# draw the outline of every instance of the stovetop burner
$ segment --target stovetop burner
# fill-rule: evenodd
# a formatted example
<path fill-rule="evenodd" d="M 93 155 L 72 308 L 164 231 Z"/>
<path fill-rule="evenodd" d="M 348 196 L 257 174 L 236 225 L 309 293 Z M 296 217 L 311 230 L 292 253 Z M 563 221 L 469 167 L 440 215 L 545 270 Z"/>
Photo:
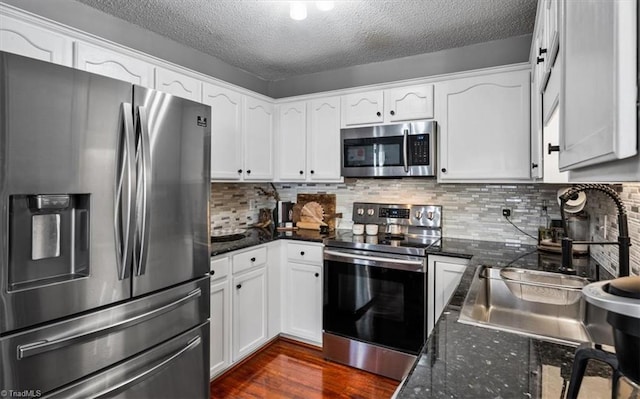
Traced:
<path fill-rule="evenodd" d="M 338 231 L 335 238 L 325 240 L 325 245 L 335 247 L 424 256 L 427 249 L 432 250 L 440 245 L 442 233 L 441 215 L 443 207 L 435 205 L 385 204 L 365 203 L 353 203 L 353 223 L 370 224 L 377 224 L 381 233 L 376 236 L 360 235 L 355 235 L 350 231 Z"/>

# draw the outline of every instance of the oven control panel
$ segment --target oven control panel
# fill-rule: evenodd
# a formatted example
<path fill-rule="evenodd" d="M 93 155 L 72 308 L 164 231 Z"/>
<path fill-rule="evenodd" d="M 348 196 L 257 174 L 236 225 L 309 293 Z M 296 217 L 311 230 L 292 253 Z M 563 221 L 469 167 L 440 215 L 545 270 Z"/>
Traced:
<path fill-rule="evenodd" d="M 441 217 L 442 207 L 438 205 L 389 204 L 367 203 L 354 203 L 353 208 L 353 214 L 352 218 L 354 223 L 386 225 L 395 224 L 409 226 L 415 226 L 440 229 L 442 225 Z"/>

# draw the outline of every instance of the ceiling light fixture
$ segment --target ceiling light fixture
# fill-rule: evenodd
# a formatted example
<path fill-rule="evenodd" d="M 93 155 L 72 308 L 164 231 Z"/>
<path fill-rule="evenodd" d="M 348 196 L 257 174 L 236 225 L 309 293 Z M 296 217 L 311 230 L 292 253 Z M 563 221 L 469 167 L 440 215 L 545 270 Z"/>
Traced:
<path fill-rule="evenodd" d="M 298 21 L 306 19 L 307 15 L 307 9 L 305 4 L 301 1 L 294 1 L 290 3 L 290 17 L 294 20 Z"/>
<path fill-rule="evenodd" d="M 328 11 L 333 9 L 334 7 L 334 1 L 316 1 L 316 8 L 321 11 Z"/>

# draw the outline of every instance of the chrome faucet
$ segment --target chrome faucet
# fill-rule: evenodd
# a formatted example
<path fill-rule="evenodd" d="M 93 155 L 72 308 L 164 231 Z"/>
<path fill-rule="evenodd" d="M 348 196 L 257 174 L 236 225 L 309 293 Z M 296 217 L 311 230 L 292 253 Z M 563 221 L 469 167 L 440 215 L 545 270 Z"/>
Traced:
<path fill-rule="evenodd" d="M 573 270 L 572 263 L 572 248 L 573 244 L 590 245 L 618 245 L 619 249 L 619 262 L 618 277 L 629 276 L 629 249 L 631 243 L 628 231 L 627 211 L 620 197 L 611 187 L 601 184 L 578 184 L 571 188 L 559 197 L 561 201 L 560 210 L 563 223 L 565 236 L 562 240 L 562 271 L 569 272 Z M 565 217 L 565 213 L 564 209 L 567 201 L 571 199 L 576 199 L 578 192 L 591 191 L 599 191 L 605 194 L 614 201 L 618 212 L 618 240 L 614 242 L 574 241 L 569 237 L 568 230 L 568 224 Z"/>

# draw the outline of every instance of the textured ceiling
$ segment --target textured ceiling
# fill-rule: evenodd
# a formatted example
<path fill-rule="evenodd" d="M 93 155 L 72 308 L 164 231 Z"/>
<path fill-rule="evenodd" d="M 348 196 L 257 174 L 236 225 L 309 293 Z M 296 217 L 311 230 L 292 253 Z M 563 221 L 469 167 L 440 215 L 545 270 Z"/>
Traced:
<path fill-rule="evenodd" d="M 278 80 L 298 75 L 409 56 L 531 33 L 533 29 L 537 0 L 402 0 L 336 1 L 335 9 L 325 12 L 317 10 L 313 1 L 308 1 L 308 18 L 298 22 L 289 18 L 289 1 L 243 0 L 76 0 L 213 56 L 266 80 Z"/>

